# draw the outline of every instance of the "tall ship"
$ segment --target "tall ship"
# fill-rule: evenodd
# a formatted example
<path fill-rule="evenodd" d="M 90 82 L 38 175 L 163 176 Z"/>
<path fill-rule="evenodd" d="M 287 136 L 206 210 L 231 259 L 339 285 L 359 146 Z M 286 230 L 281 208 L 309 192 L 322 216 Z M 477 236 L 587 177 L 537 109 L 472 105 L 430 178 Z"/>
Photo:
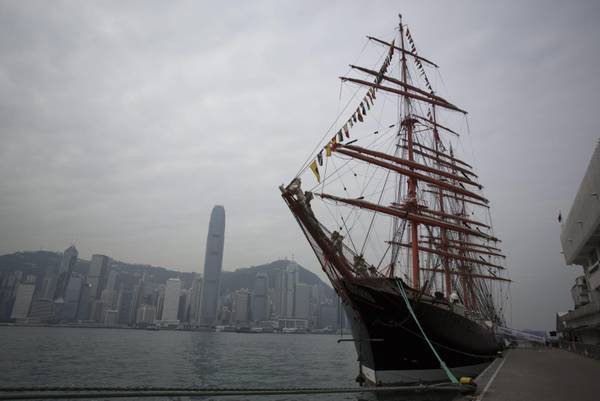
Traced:
<path fill-rule="evenodd" d="M 436 64 L 419 53 L 412 35 L 400 16 L 400 23 L 389 38 L 367 37 L 361 56 L 364 65 L 351 65 L 341 80 L 341 110 L 335 122 L 289 184 L 280 186 L 282 196 L 344 305 L 351 327 L 359 364 L 359 381 L 367 385 L 385 385 L 453 381 L 462 376 L 476 377 L 496 356 L 502 345 L 496 332 L 504 325 L 503 311 L 507 301 L 508 279 L 500 243 L 492 228 L 489 202 L 483 194 L 475 169 L 460 154 L 465 152 L 461 135 L 468 132 L 467 112 L 440 95 L 434 88 L 436 82 L 443 82 Z"/>

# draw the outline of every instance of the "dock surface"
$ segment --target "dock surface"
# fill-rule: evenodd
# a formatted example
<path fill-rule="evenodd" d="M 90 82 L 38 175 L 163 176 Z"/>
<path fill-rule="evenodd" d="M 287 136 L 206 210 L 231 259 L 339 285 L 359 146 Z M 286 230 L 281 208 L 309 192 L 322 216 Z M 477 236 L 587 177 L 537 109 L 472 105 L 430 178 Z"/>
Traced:
<path fill-rule="evenodd" d="M 499 358 L 484 373 L 477 381 L 481 391 L 475 399 L 482 401 L 529 401 L 533 400 L 556 401 L 574 400 L 583 401 L 600 401 L 600 361 L 589 358 L 563 350 L 554 348 L 542 348 L 540 349 L 512 349 L 505 353 L 504 358 Z"/>

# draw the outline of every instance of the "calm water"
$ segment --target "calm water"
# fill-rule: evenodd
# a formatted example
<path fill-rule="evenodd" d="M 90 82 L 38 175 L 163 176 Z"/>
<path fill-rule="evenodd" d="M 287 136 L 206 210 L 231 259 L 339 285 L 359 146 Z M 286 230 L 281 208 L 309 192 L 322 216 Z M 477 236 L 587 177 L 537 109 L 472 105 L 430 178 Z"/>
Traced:
<path fill-rule="evenodd" d="M 103 329 L 37 327 L 0 327 L 0 386 L 28 385 L 119 386 L 204 386 L 235 387 L 281 387 L 300 386 L 331 387 L 354 386 L 357 369 L 356 355 L 352 342 L 336 343 L 338 337 L 334 335 L 300 335 L 224 333 Z M 375 399 L 365 395 L 351 394 L 321 397 L 317 399 L 340 400 Z M 294 396 L 293 399 L 314 400 L 316 396 Z M 283 399 L 280 397 L 263 397 L 264 400 Z"/>

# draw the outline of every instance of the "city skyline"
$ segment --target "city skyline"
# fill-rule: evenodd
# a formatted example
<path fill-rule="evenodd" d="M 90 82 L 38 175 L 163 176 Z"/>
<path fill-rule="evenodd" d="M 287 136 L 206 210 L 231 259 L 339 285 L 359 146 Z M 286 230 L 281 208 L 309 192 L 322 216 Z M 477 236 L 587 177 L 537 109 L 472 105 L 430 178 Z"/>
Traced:
<path fill-rule="evenodd" d="M 233 274 L 242 273 L 247 277 L 241 282 L 237 279 L 238 288 L 230 288 L 231 282 L 221 287 L 214 319 L 210 325 L 200 319 L 200 300 L 203 280 L 201 274 L 164 271 L 170 275 L 161 279 L 151 272 L 152 266 L 141 266 L 144 270 L 130 271 L 108 256 L 95 254 L 89 263 L 75 258 L 78 249 L 71 245 L 62 254 L 39 251 L 26 253 L 32 257 L 37 254 L 55 254 L 54 263 L 37 258 L 37 262 L 25 262 L 0 270 L 0 321 L 14 321 L 18 324 L 56 324 L 99 325 L 113 327 L 145 328 L 151 326 L 186 329 L 226 325 L 258 327 L 262 330 L 277 330 L 283 328 L 287 330 L 332 329 L 338 325 L 331 307 L 338 308 L 332 288 L 315 276 L 306 282 L 300 277 L 308 272 L 294 261 L 284 260 L 265 265 L 248 277 L 244 271 L 252 268 L 240 269 Z M 66 266 L 71 266 L 64 298 L 48 297 L 48 293 L 59 293 L 48 285 L 57 283 L 57 279 L 64 271 Z M 26 254 L 9 255 L 19 260 L 27 260 Z"/>

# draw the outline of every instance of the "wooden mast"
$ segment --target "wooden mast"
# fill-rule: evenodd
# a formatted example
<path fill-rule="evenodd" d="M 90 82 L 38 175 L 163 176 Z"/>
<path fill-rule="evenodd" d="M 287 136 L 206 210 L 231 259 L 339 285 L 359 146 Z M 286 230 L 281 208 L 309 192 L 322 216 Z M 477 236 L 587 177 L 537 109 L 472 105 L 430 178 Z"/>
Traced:
<path fill-rule="evenodd" d="M 400 249 L 398 245 L 391 243 L 391 249 L 390 262 L 388 276 L 391 278 L 395 277 L 395 267 L 397 262 Z M 400 240 L 396 237 L 400 234 L 400 219 L 396 216 L 394 216 L 392 222 L 392 233 L 391 242 L 396 242 Z M 400 205 L 402 196 L 401 192 L 402 186 L 402 178 L 398 175 L 395 182 L 396 186 L 395 191 L 395 203 Z M 402 41 L 402 15 L 399 13 L 399 26 L 400 38 Z M 405 61 L 405 56 L 403 50 L 397 47 L 397 50 L 401 51 L 401 66 Z M 400 149 L 398 140 L 395 150 L 394 155 L 397 156 Z M 387 46 L 394 46 L 394 41 Z M 401 128 L 398 128 L 398 138 L 400 133 Z"/>
<path fill-rule="evenodd" d="M 418 231 L 418 222 L 414 221 L 410 221 L 411 240 L 411 249 L 412 285 L 415 290 L 420 290 L 420 277 L 419 254 Z M 410 114 L 410 97 L 403 94 L 404 106 L 404 118 L 402 125 L 407 129 L 407 143 L 408 157 L 409 161 L 414 162 L 413 147 L 413 132 L 414 120 Z M 404 85 L 408 83 L 407 75 L 408 71 L 404 38 L 404 31 L 402 23 L 402 17 L 400 14 L 400 24 L 399 22 L 401 51 L 402 56 L 401 61 L 401 80 Z M 414 176 L 408 177 L 408 200 L 407 204 L 415 209 L 417 205 L 416 192 L 416 180 Z M 414 167 L 409 169 L 414 171 Z"/>

